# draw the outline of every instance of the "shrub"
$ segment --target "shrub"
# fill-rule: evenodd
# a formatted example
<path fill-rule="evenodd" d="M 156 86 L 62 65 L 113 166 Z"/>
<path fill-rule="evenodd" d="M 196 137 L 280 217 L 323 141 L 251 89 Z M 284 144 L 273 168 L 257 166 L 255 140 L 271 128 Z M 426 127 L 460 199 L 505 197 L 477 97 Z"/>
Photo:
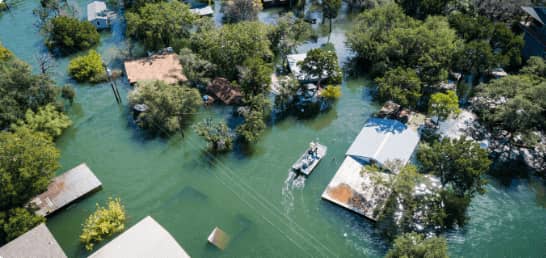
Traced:
<path fill-rule="evenodd" d="M 70 76 L 79 82 L 86 82 L 84 81 L 93 82 L 99 82 L 104 81 L 107 79 L 105 70 L 103 66 L 101 57 L 99 53 L 94 50 L 90 50 L 87 55 L 80 56 L 75 58 L 71 60 L 68 68 Z"/>
<path fill-rule="evenodd" d="M 124 230 L 126 218 L 126 214 L 123 206 L 119 198 L 113 199 L 109 198 L 107 207 L 102 207 L 97 204 L 97 210 L 88 217 L 83 225 L 82 233 L 80 236 L 80 240 L 88 251 L 91 251 L 96 243 L 102 241 L 104 238 Z"/>
<path fill-rule="evenodd" d="M 70 54 L 82 50 L 88 49 L 99 43 L 100 36 L 95 27 L 89 21 L 81 21 L 73 17 L 61 16 L 51 19 L 51 29 L 48 37 L 46 41 L 46 44 L 50 50 L 57 50 L 62 54 Z"/>
<path fill-rule="evenodd" d="M 230 150 L 232 147 L 232 135 L 228 127 L 225 122 L 213 123 L 211 119 L 206 119 L 194 126 L 194 129 L 197 134 L 202 137 L 208 142 L 210 150 L 216 152 L 222 152 Z"/>
<path fill-rule="evenodd" d="M 334 100 L 340 98 L 342 94 L 341 91 L 341 86 L 329 85 L 327 87 L 322 90 L 320 94 L 323 98 L 328 99 Z"/>
<path fill-rule="evenodd" d="M 61 135 L 63 130 L 69 127 L 72 123 L 69 117 L 63 113 L 58 111 L 52 103 L 47 105 L 39 108 L 37 112 L 34 112 L 30 109 L 26 112 L 24 120 L 19 120 L 16 124 L 12 124 L 11 129 L 16 130 L 22 127 L 25 127 L 31 130 L 45 133 L 49 135 L 53 138 L 55 138 Z"/>

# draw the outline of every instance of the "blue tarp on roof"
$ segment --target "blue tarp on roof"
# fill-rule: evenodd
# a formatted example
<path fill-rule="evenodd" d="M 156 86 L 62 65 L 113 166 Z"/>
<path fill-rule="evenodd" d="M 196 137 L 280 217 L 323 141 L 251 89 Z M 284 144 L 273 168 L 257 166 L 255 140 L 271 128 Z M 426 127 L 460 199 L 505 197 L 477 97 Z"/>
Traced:
<path fill-rule="evenodd" d="M 346 153 L 346 155 L 365 160 L 367 161 L 372 160 L 384 165 L 386 160 L 400 160 L 405 164 L 410 158 L 419 141 L 419 134 L 414 130 L 408 127 L 402 123 L 396 120 L 389 119 L 371 118 L 366 123 Z"/>

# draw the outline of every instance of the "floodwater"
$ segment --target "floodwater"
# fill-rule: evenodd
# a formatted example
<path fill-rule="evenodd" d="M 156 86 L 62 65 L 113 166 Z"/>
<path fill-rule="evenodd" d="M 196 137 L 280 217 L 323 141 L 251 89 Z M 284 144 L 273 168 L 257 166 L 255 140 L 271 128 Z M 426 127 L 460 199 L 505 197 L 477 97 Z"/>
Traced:
<path fill-rule="evenodd" d="M 78 95 L 73 106 L 68 108 L 68 113 L 75 124 L 56 142 L 62 153 L 60 173 L 85 161 L 103 183 L 103 189 L 50 217 L 47 223 L 53 234 L 69 257 L 84 257 L 89 254 L 78 241 L 84 219 L 95 209 L 95 203 L 103 203 L 111 196 L 121 198 L 127 210 L 129 227 L 149 214 L 170 232 L 189 254 L 195 257 L 381 257 L 388 247 L 373 229 L 373 223 L 320 199 L 321 194 L 343 159 L 343 155 L 364 122 L 378 107 L 372 100 L 366 87 L 371 82 L 365 78 L 345 80 L 342 86 L 343 96 L 330 111 L 310 120 L 285 119 L 268 128 L 262 139 L 250 150 L 241 150 L 222 156 L 210 156 L 203 149 L 205 143 L 188 129 L 184 137 L 176 135 L 168 139 L 148 138 L 131 123 L 125 96 L 131 89 L 124 80 L 118 82 L 123 99 L 123 106 L 116 103 L 109 84 L 88 85 L 71 82 L 65 75 L 69 58 L 58 59 L 54 77 L 60 84 L 73 83 Z M 543 183 L 527 179 L 515 179 L 508 185 L 502 185 L 491 178 L 487 193 L 474 199 L 469 214 L 471 220 L 464 229 L 447 234 L 450 254 L 456 257 L 543 257 L 546 252 L 546 201 Z M 33 26 L 32 10 L 40 1 L 13 1 L 12 10 L 0 15 L 0 41 L 21 59 L 36 66 L 34 55 L 43 50 L 43 38 Z M 329 147 L 327 156 L 308 179 L 293 178 L 287 170 L 312 140 L 318 139 Z M 123 27 L 118 23 L 112 31 L 103 33 L 98 50 L 110 65 L 119 67 L 124 46 Z M 343 14 L 335 23 L 331 38 L 342 63 L 350 54 L 344 45 L 344 32 L 350 24 L 350 18 Z M 222 253 L 206 243 L 206 238 L 216 225 L 233 237 L 230 246 Z M 222 119 L 229 117 L 231 109 L 216 107 L 202 110 L 197 120 L 207 117 Z M 261 13 L 260 18 L 265 21 L 273 21 L 278 8 Z M 299 52 L 327 41 L 323 35 L 317 43 L 301 46 Z M 79 0 L 80 13 L 84 14 L 86 1 Z"/>

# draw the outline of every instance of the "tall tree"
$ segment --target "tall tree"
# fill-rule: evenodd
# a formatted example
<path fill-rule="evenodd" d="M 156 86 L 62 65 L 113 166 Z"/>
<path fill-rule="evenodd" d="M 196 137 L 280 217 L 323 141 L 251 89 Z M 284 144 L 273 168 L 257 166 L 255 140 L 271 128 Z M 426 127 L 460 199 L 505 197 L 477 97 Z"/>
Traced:
<path fill-rule="evenodd" d="M 303 73 L 305 73 L 308 79 L 313 78 L 317 78 L 319 86 L 323 80 L 326 79 L 328 84 L 337 84 L 341 82 L 342 77 L 342 73 L 338 63 L 337 56 L 335 52 L 331 50 L 327 50 L 322 48 L 316 48 L 307 52 L 307 56 L 301 63 L 301 69 Z"/>
<path fill-rule="evenodd" d="M 62 134 L 63 130 L 69 127 L 72 123 L 69 117 L 63 113 L 58 110 L 54 105 L 50 104 L 39 108 L 37 112 L 33 112 L 31 109 L 27 110 L 24 120 L 19 120 L 15 123 L 11 125 L 11 129 L 16 131 L 22 128 L 26 128 L 37 132 L 41 132 L 45 133 L 54 139 Z"/>
<path fill-rule="evenodd" d="M 429 113 L 432 115 L 437 117 L 437 121 L 446 119 L 449 115 L 453 114 L 457 114 L 460 112 L 459 107 L 458 97 L 455 91 L 450 90 L 445 93 L 440 93 L 442 92 L 436 93 L 431 95 L 431 98 L 429 104 Z"/>
<path fill-rule="evenodd" d="M 263 8 L 261 0 L 230 0 L 225 2 L 224 7 L 224 20 L 230 23 L 234 23 L 242 21 L 252 21 L 257 20 L 258 14 Z"/>
<path fill-rule="evenodd" d="M 328 18 L 329 20 L 329 35 L 332 31 L 332 19 L 334 19 L 337 17 L 339 9 L 340 9 L 342 1 L 340 0 L 324 0 L 322 1 L 323 21 L 324 24 L 324 18 Z"/>
<path fill-rule="evenodd" d="M 292 12 L 289 12 L 281 16 L 280 16 L 275 27 L 274 27 L 269 35 L 272 43 L 272 45 L 276 52 L 279 53 L 281 58 L 285 61 L 285 56 L 293 51 L 297 46 L 310 39 L 312 35 L 312 29 L 310 24 L 306 22 L 302 19 L 295 16 Z"/>
<path fill-rule="evenodd" d="M 78 51 L 88 49 L 98 44 L 100 39 L 100 36 L 95 27 L 89 21 L 81 21 L 76 18 L 65 16 L 59 16 L 51 20 L 51 29 L 46 40 L 46 44 L 50 50 L 66 55 L 74 53 Z"/>
<path fill-rule="evenodd" d="M 397 67 L 386 72 L 384 76 L 376 79 L 378 86 L 378 96 L 381 101 L 391 100 L 403 106 L 410 107 L 416 107 L 421 95 L 421 87 L 422 83 L 414 69 L 404 69 L 400 67 Z"/>
<path fill-rule="evenodd" d="M 240 75 L 239 84 L 244 94 L 249 95 L 254 95 L 263 94 L 268 92 L 270 85 L 271 81 L 271 77 L 273 70 L 271 66 L 259 58 L 248 58 L 240 68 Z"/>
<path fill-rule="evenodd" d="M 207 141 L 209 145 L 209 149 L 214 152 L 222 152 L 229 151 L 232 147 L 232 134 L 230 130 L 227 125 L 223 122 L 213 123 L 212 119 L 206 119 L 199 123 L 194 126 L 194 130 L 196 134 L 202 137 Z"/>

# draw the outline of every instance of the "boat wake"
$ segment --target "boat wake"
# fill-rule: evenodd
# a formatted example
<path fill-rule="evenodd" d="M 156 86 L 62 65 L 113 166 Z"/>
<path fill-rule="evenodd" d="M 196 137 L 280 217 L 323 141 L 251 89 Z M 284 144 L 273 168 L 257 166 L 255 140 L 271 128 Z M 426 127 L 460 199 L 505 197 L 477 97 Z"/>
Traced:
<path fill-rule="evenodd" d="M 284 182 L 282 189 L 282 205 L 286 214 L 291 213 L 294 209 L 294 201 L 295 199 L 294 194 L 294 190 L 300 190 L 304 188 L 306 178 L 303 176 L 296 173 L 290 170 L 286 179 Z"/>

